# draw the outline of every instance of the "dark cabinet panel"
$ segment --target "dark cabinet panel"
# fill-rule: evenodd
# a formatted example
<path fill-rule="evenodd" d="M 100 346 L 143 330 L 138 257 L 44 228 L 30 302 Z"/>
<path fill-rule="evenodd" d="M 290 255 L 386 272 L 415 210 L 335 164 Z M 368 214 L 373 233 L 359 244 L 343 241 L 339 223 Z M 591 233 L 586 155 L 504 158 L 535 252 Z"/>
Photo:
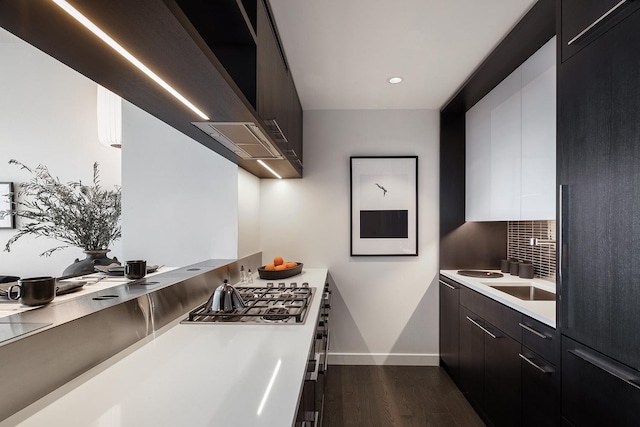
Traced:
<path fill-rule="evenodd" d="M 476 314 L 460 305 L 460 387 L 476 405 L 487 419 L 496 427 L 514 427 L 520 425 L 521 409 L 521 403 L 520 343 L 512 339 Z"/>
<path fill-rule="evenodd" d="M 440 359 L 446 366 L 454 380 L 458 380 L 459 376 L 459 356 L 460 352 L 459 329 L 459 285 L 452 281 L 441 276 L 439 289 L 440 293 L 440 322 L 439 326 L 440 346 Z"/>
<path fill-rule="evenodd" d="M 640 48 L 640 12 L 637 11 L 562 64 L 559 70 L 558 93 L 558 181 L 562 185 L 561 230 L 562 240 L 560 298 L 562 302 L 560 324 L 562 333 L 632 367 L 640 368 L 640 312 L 633 303 L 640 300 L 640 270 L 636 267 L 640 252 L 640 130 Z"/>
<path fill-rule="evenodd" d="M 563 336 L 562 341 L 562 416 L 575 426 L 637 426 L 640 418 L 640 372 L 631 369 L 575 341 Z"/>
<path fill-rule="evenodd" d="M 610 29 L 640 6 L 637 1 L 629 0 L 624 1 L 618 0 L 561 0 L 560 4 L 561 24 L 560 38 L 562 57 L 563 62 Z"/>
<path fill-rule="evenodd" d="M 280 50 L 273 27 L 263 0 L 258 0 L 257 27 L 258 50 L 257 55 L 257 84 L 258 88 L 257 109 L 258 113 L 262 119 L 268 121 L 280 119 L 280 125 L 283 126 L 286 113 L 286 103 L 282 101 L 282 97 L 287 91 L 287 68 Z"/>
<path fill-rule="evenodd" d="M 560 425 L 560 414 L 558 402 L 559 394 L 560 375 L 555 366 L 527 348 L 523 346 L 521 353 L 522 399 L 522 427 L 551 427 Z"/>
<path fill-rule="evenodd" d="M 258 41 L 257 52 L 257 111 L 264 124 L 270 131 L 280 150 L 295 168 L 302 170 L 302 109 L 292 77 L 290 73 L 282 47 L 278 37 L 277 30 L 273 21 L 267 4 L 262 0 L 258 0 L 257 17 L 257 37 Z"/>
<path fill-rule="evenodd" d="M 464 306 L 513 338 L 520 341 L 521 337 L 521 328 L 519 324 L 522 318 L 522 314 L 481 294 L 463 286 L 460 291 L 460 304 Z"/>
<path fill-rule="evenodd" d="M 484 327 L 489 332 L 485 334 L 485 346 L 484 405 L 485 413 L 495 427 L 516 427 L 520 425 L 521 417 L 521 360 L 519 356 L 521 344 L 490 325 L 485 323 Z"/>
<path fill-rule="evenodd" d="M 203 0 L 174 0 L 188 19 L 200 38 L 211 50 L 254 109 L 256 105 L 256 71 L 255 6 L 248 2 L 239 3 L 235 0 L 220 0 L 214 3 Z"/>
<path fill-rule="evenodd" d="M 554 364 L 559 365 L 560 361 L 560 338 L 556 329 L 535 320 L 527 316 L 522 316 L 522 321 L 520 325 L 522 329 L 522 341 L 523 346 L 528 348 Z"/>
<path fill-rule="evenodd" d="M 484 404 L 484 332 L 471 321 L 481 321 L 478 317 L 464 307 L 460 306 L 460 335 L 459 382 L 461 390 L 478 406 L 482 408 Z"/>

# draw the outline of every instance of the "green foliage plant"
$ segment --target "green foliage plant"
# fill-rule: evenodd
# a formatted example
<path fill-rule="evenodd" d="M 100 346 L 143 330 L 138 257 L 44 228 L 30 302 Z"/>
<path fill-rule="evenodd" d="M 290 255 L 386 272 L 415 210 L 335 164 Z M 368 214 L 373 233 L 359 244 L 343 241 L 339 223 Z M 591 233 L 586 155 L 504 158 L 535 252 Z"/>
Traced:
<path fill-rule="evenodd" d="M 42 256 L 49 256 L 56 251 L 72 246 L 88 251 L 105 250 L 113 242 L 121 237 L 120 219 L 121 215 L 121 188 L 115 185 L 115 190 L 105 190 L 100 185 L 98 163 L 94 163 L 92 185 L 84 185 L 81 181 L 62 183 L 57 177 L 53 177 L 46 166 L 40 164 L 35 168 L 31 168 L 16 160 L 11 159 L 8 163 L 18 166 L 32 174 L 31 181 L 19 184 L 12 212 L 2 212 L 14 215 L 21 219 L 18 232 L 6 242 L 5 251 L 9 252 L 12 245 L 23 236 L 47 237 L 63 243 L 40 254 Z"/>

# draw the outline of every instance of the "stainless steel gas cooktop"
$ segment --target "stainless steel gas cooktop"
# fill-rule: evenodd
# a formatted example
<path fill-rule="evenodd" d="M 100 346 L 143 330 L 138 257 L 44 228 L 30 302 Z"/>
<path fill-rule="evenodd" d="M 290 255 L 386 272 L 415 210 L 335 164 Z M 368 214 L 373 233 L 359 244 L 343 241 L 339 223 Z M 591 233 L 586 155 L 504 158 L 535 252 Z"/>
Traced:
<path fill-rule="evenodd" d="M 288 283 L 281 282 L 276 284 L 268 283 L 266 287 L 236 287 L 235 289 L 244 303 L 244 307 L 235 308 L 231 311 L 213 310 L 210 305 L 205 302 L 190 312 L 188 318 L 180 322 L 189 324 L 198 323 L 243 323 L 266 324 L 304 324 L 308 310 L 314 295 L 314 289 L 306 282 L 299 285 L 295 282 Z"/>

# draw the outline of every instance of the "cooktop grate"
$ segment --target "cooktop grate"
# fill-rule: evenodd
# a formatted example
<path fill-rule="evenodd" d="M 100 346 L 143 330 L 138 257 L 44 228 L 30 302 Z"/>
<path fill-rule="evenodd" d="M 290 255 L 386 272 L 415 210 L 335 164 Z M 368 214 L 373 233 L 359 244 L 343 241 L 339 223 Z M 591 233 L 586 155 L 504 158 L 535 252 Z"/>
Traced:
<path fill-rule="evenodd" d="M 231 312 L 214 311 L 206 309 L 207 303 L 203 303 L 190 312 L 187 319 L 180 323 L 242 323 L 275 324 L 303 324 L 306 319 L 306 315 L 314 294 L 314 289 L 308 287 L 308 283 L 303 283 L 302 287 L 298 287 L 294 281 L 288 287 L 281 283 L 276 288 L 269 283 L 266 287 L 235 287 L 246 307 L 236 309 Z"/>

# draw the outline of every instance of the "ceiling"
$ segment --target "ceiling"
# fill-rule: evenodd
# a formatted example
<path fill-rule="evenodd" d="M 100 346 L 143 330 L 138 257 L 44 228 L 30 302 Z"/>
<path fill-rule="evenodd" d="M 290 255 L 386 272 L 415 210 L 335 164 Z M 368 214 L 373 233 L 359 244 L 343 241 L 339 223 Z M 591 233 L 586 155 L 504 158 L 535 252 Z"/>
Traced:
<path fill-rule="evenodd" d="M 534 4 L 535 0 L 269 0 L 292 74 L 304 110 L 343 109 L 440 109 L 466 80 L 480 63 Z M 392 76 L 401 76 L 405 79 L 401 84 L 391 85 L 386 80 Z"/>

